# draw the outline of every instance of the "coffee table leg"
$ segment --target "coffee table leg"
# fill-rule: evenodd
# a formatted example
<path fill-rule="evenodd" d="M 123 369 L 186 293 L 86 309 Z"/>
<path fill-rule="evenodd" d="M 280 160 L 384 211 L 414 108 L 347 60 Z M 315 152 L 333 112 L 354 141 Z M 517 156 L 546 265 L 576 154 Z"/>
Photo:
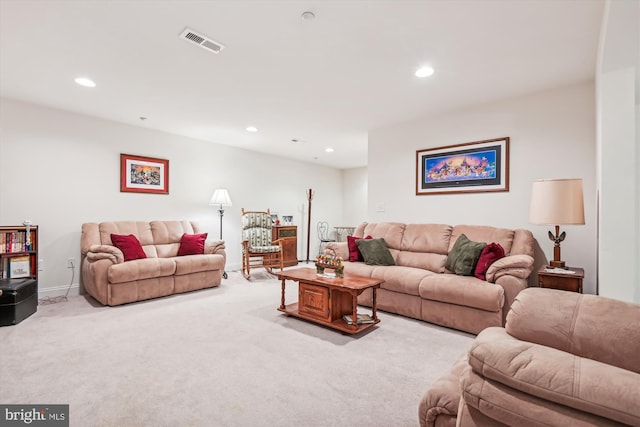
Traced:
<path fill-rule="evenodd" d="M 283 310 L 285 309 L 285 280 L 286 279 L 282 278 L 281 291 L 281 302 L 280 309 Z"/>
<path fill-rule="evenodd" d="M 376 290 L 375 286 L 372 290 L 373 294 L 372 295 L 372 313 L 374 321 L 377 320 L 377 309 L 376 294 Z"/>
<path fill-rule="evenodd" d="M 358 326 L 357 319 L 357 295 L 356 293 L 352 293 L 352 318 L 353 322 L 351 326 L 352 326 L 352 329 L 357 330 L 359 325 Z"/>

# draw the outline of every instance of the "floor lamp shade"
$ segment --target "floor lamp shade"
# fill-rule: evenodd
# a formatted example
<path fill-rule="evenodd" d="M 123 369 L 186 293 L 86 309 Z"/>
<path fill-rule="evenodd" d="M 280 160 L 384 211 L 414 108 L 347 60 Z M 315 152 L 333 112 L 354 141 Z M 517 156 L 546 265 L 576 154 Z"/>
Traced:
<path fill-rule="evenodd" d="M 217 205 L 221 207 L 224 206 L 232 206 L 232 202 L 227 189 L 216 189 L 213 194 L 210 200 L 209 205 Z"/>
<path fill-rule="evenodd" d="M 559 225 L 585 225 L 582 179 L 548 179 L 533 181 L 530 204 L 530 212 L 529 223 L 555 226 L 555 236 L 549 230 L 549 238 L 555 243 L 554 250 L 554 259 L 550 266 L 564 268 L 564 262 L 560 260 L 560 243 L 567 237 L 565 232 L 559 233 Z"/>

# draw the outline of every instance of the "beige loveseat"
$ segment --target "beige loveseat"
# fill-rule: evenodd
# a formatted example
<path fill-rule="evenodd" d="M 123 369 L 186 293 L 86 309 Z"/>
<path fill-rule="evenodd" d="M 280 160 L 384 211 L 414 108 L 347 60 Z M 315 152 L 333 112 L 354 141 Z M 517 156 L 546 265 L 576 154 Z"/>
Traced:
<path fill-rule="evenodd" d="M 507 317 L 506 326 L 485 329 L 475 339 L 468 354 L 455 363 L 450 372 L 435 382 L 425 394 L 419 405 L 419 420 L 422 427 L 445 426 L 615 426 L 624 425 L 640 426 L 640 309 L 639 305 L 596 296 L 542 288 L 529 288 L 518 295 Z"/>
<path fill-rule="evenodd" d="M 203 254 L 177 256 L 183 234 L 191 235 L 200 233 L 197 223 L 186 221 L 159 221 L 143 222 L 124 221 L 120 222 L 86 223 L 82 225 L 81 245 L 83 286 L 87 293 L 103 304 L 111 306 L 216 286 L 220 284 L 226 261 L 224 241 L 206 241 Z M 140 242 L 147 258 L 124 261 L 123 252 L 112 244 L 111 233 L 122 235 L 134 234 Z"/>
<path fill-rule="evenodd" d="M 364 223 L 355 228 L 354 236 L 362 237 L 383 238 L 387 245 L 396 265 L 391 266 L 369 265 L 363 262 L 345 262 L 345 272 L 385 280 L 377 294 L 377 307 L 383 310 L 476 334 L 486 327 L 503 325 L 506 314 L 515 296 L 528 286 L 528 280 L 534 265 L 534 239 L 530 231 L 521 229 L 513 230 L 485 226 L 428 224 L 387 223 Z M 447 256 L 462 233 L 473 242 L 499 243 L 507 256 L 493 263 L 486 273 L 485 282 L 473 276 L 461 276 L 445 271 Z M 333 242 L 328 244 L 325 252 L 349 259 L 347 242 Z M 372 306 L 372 291 L 367 291 L 359 296 L 358 304 Z"/>

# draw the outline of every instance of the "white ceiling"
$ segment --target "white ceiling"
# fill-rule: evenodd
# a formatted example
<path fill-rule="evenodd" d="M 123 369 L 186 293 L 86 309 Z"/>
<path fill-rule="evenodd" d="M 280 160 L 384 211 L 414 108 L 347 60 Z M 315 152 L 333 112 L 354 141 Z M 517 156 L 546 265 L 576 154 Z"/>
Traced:
<path fill-rule="evenodd" d="M 372 129 L 447 110 L 594 79 L 603 1 L 573 0 L 320 1 L 200 1 L 138 0 L 122 1 L 0 0 L 0 96 L 25 101 L 203 140 L 341 168 L 365 166 L 367 162 L 367 133 Z M 227 46 L 217 55 L 177 38 L 187 26 Z M 419 79 L 412 75 L 418 66 L 427 63 L 437 69 L 433 78 Z M 93 90 L 79 86 L 72 81 L 80 75 L 92 78 L 98 85 Z M 300 19 L 306 9 L 317 15 L 313 22 Z M 254 134 L 244 131 L 251 124 L 260 130 Z M 330 146 L 335 148 L 334 154 L 323 151 Z M 295 138 L 306 142 L 290 143 Z"/>

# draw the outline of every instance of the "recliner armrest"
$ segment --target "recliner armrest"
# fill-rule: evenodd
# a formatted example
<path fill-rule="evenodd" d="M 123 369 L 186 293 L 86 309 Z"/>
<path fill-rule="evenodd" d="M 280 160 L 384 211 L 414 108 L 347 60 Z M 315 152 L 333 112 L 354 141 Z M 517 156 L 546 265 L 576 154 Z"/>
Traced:
<path fill-rule="evenodd" d="M 517 254 L 502 258 L 491 264 L 487 271 L 486 276 L 487 281 L 493 283 L 499 278 L 505 275 L 509 275 L 521 279 L 526 279 L 532 274 L 534 263 L 534 258 L 528 255 L 521 254 Z"/>
<path fill-rule="evenodd" d="M 94 262 L 102 259 L 106 259 L 111 260 L 115 264 L 124 263 L 124 255 L 121 250 L 114 246 L 108 245 L 91 245 L 87 251 L 85 255 L 88 262 Z"/>
<path fill-rule="evenodd" d="M 476 337 L 470 349 L 468 361 L 474 372 L 485 378 L 536 397 L 630 425 L 640 425 L 640 390 L 637 386 L 640 382 L 640 374 L 553 348 L 517 339 L 508 334 L 503 328 L 492 327 L 484 330 Z M 483 391 L 478 391 L 480 399 L 489 399 L 489 395 L 482 397 Z"/>
<path fill-rule="evenodd" d="M 225 248 L 225 241 L 223 240 L 206 240 L 205 242 L 204 253 L 207 254 L 224 254 Z"/>
<path fill-rule="evenodd" d="M 635 372 L 640 374 L 640 305 L 594 295 L 589 295 L 559 290 L 542 288 L 526 288 L 517 295 L 507 316 L 505 328 L 507 333 L 519 339 L 554 348 Z"/>

